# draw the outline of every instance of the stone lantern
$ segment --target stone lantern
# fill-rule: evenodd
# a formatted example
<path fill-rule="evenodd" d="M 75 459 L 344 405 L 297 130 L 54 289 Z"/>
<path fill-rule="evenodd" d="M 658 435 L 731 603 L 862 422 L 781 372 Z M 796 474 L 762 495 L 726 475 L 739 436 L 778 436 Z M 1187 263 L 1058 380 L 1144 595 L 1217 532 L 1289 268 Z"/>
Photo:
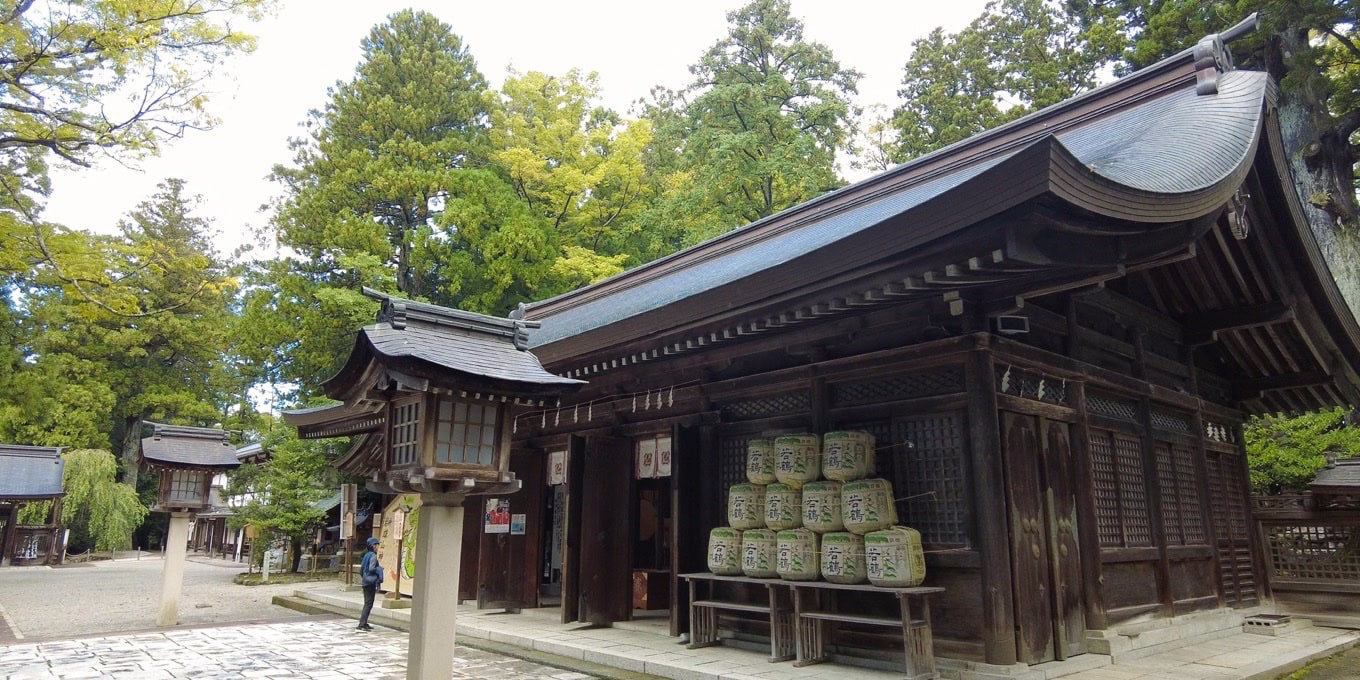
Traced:
<path fill-rule="evenodd" d="M 142 440 L 140 462 L 160 473 L 160 485 L 154 511 L 171 513 L 166 541 L 158 625 L 166 626 L 178 624 L 178 606 L 191 516 L 196 512 L 210 509 L 210 490 L 213 477 L 239 466 L 239 461 L 225 431 L 219 429 L 175 426 L 152 423 L 153 435 Z"/>
<path fill-rule="evenodd" d="M 324 392 L 340 404 L 285 413 L 283 418 L 305 438 L 363 435 L 339 464 L 349 472 L 366 475 L 368 489 L 382 493 L 418 493 L 421 501 L 407 678 L 446 680 L 451 675 L 465 499 L 471 495 L 504 494 L 518 490 L 521 482 L 508 470 L 513 419 L 517 411 L 543 406 L 584 383 L 548 373 L 527 349 L 527 334 L 534 324 L 393 298 L 365 288 L 365 293 L 382 301 L 377 323 L 361 329 L 348 359 L 338 373 L 323 384 Z"/>

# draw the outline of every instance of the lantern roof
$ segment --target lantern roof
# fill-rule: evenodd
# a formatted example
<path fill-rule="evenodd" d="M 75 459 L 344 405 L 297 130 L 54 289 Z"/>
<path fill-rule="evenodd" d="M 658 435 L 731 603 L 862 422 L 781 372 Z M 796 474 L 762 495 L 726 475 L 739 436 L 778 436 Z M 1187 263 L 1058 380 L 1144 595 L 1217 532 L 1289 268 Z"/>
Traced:
<path fill-rule="evenodd" d="M 1360 458 L 1353 458 L 1339 460 L 1316 473 L 1314 480 L 1309 485 L 1309 489 L 1315 494 L 1360 494 Z"/>
<path fill-rule="evenodd" d="M 0 501 L 18 501 L 41 500 L 60 497 L 64 493 L 62 488 L 64 465 L 60 447 L 43 447 L 12 445 L 0 445 Z"/>
<path fill-rule="evenodd" d="M 555 396 L 577 388 L 585 382 L 546 372 L 536 357 L 528 351 L 528 331 L 538 325 L 532 322 L 496 317 L 393 297 L 367 288 L 363 292 L 382 301 L 377 323 L 361 328 L 346 363 L 337 374 L 321 385 L 327 395 L 353 405 L 368 398 L 371 390 L 446 391 L 499 400 Z M 289 414 L 306 419 L 307 411 Z"/>
<path fill-rule="evenodd" d="M 140 460 L 154 467 L 215 469 L 220 470 L 235 468 L 240 465 L 235 449 L 228 439 L 228 433 L 220 429 L 166 425 L 157 423 L 150 423 L 153 427 L 153 435 L 142 439 Z"/>

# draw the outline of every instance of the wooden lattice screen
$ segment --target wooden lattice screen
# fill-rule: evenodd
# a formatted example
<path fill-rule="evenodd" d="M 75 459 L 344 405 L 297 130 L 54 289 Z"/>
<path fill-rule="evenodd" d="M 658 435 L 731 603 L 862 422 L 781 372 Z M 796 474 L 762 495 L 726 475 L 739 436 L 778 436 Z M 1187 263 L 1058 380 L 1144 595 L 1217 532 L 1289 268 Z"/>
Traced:
<path fill-rule="evenodd" d="M 1258 601 L 1255 573 L 1250 547 L 1245 478 L 1245 466 L 1240 454 L 1215 453 L 1207 458 L 1209 479 L 1210 501 L 1214 510 L 1212 514 L 1219 558 L 1221 584 L 1227 604 L 1233 606 L 1251 606 Z"/>
<path fill-rule="evenodd" d="M 1138 438 L 1121 432 L 1091 428 L 1090 438 L 1097 517 L 1097 531 L 1102 547 L 1146 547 L 1152 545 L 1148 504 Z"/>
<path fill-rule="evenodd" d="M 1203 525 L 1203 514 L 1197 488 L 1193 458 L 1194 452 L 1187 447 L 1158 442 L 1156 448 L 1158 478 L 1161 494 L 1161 507 L 1164 536 L 1169 544 L 1190 545 L 1203 545 L 1206 541 Z"/>
<path fill-rule="evenodd" d="M 1266 553 L 1271 563 L 1273 582 L 1315 582 L 1319 584 L 1360 584 L 1360 527 L 1353 522 L 1341 523 L 1295 521 L 1281 524 L 1263 523 L 1266 543 Z"/>
<path fill-rule="evenodd" d="M 747 482 L 746 471 L 747 440 L 757 437 L 751 436 L 743 436 L 737 437 L 729 436 L 720 439 L 719 448 L 719 472 L 720 488 L 719 499 L 721 503 L 718 516 L 722 518 L 725 526 L 727 517 L 728 495 L 731 485 Z"/>

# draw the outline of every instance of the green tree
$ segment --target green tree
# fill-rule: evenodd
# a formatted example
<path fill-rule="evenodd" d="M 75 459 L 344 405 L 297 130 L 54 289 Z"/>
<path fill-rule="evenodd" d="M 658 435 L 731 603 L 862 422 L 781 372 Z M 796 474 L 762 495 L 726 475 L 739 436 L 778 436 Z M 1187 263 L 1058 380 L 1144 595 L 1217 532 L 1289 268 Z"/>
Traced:
<path fill-rule="evenodd" d="M 276 538 L 287 538 L 293 547 L 292 554 L 296 557 L 304 540 L 325 518 L 325 513 L 315 507 L 316 502 L 333 493 L 339 486 L 329 462 L 343 450 L 330 440 L 299 440 L 291 427 L 276 428 L 262 443 L 271 458 L 261 465 L 244 465 L 229 473 L 227 494 L 246 499 L 228 522 L 234 530 L 250 525 L 259 533 L 261 543 L 267 544 Z"/>
<path fill-rule="evenodd" d="M 553 236 L 561 252 L 551 266 L 552 281 L 547 293 L 560 293 L 620 272 L 625 262 L 640 264 L 646 256 L 638 234 L 644 229 L 639 218 L 650 192 L 644 179 L 643 150 L 652 138 L 649 120 L 624 121 L 617 113 L 595 105 L 601 90 L 595 73 L 584 75 L 574 69 L 561 78 L 537 72 L 509 74 L 491 118 L 492 160 L 500 167 L 531 215 L 544 221 L 545 231 Z"/>
<path fill-rule="evenodd" d="M 60 277 L 49 268 L 37 268 L 19 297 L 23 306 L 24 362 L 11 381 L 22 386 L 16 393 L 0 395 L 0 412 L 13 417 L 8 427 L 19 441 L 62 446 L 108 446 L 110 442 L 123 456 L 123 480 L 136 487 L 137 458 L 144 420 L 151 417 L 209 423 L 220 422 L 226 407 L 223 391 L 230 312 L 228 304 L 237 287 L 212 248 L 210 222 L 193 214 L 200 199 L 187 194 L 182 180 L 170 179 L 120 223 L 121 236 L 112 237 L 70 232 L 62 237 L 83 244 L 87 251 Z"/>
<path fill-rule="evenodd" d="M 1118 19 L 1075 25 L 1056 0 L 993 0 L 981 16 L 955 35 L 938 28 L 913 43 L 899 94 L 903 101 L 895 112 L 893 123 L 899 137 L 894 160 L 901 162 L 971 136 L 1035 110 L 1057 103 L 1096 86 L 1099 70 L 1117 57 L 1125 42 Z"/>
<path fill-rule="evenodd" d="M 1360 428 L 1348 425 L 1348 410 L 1337 408 L 1298 415 L 1273 415 L 1254 418 L 1244 427 L 1244 437 L 1249 461 L 1251 485 L 1255 494 L 1300 493 L 1326 463 L 1328 452 L 1343 458 L 1360 456 Z"/>
<path fill-rule="evenodd" d="M 6 84 L 0 93 L 0 272 L 23 273 L 41 260 L 59 276 L 69 267 L 81 268 L 63 259 L 61 249 L 47 242 L 60 231 L 40 219 L 43 201 L 49 192 L 48 169 L 54 157 L 61 162 L 87 167 L 101 153 L 135 158 L 157 153 L 162 139 L 181 136 L 187 130 L 208 128 L 215 122 L 207 112 L 205 78 L 223 57 L 253 49 L 253 38 L 233 28 L 232 20 L 243 16 L 254 18 L 270 5 L 270 0 L 200 0 L 190 3 L 155 0 L 94 0 L 60 3 L 19 1 L 0 4 L 0 80 Z M 72 272 L 67 278 L 78 283 L 80 274 Z"/>
<path fill-rule="evenodd" d="M 136 491 L 131 487 L 116 480 L 117 463 L 111 452 L 95 449 L 72 449 L 62 454 L 65 465 L 63 484 L 62 522 L 72 531 L 68 551 L 128 549 L 133 533 L 147 516 L 149 509 L 139 501 Z"/>
<path fill-rule="evenodd" d="M 651 161 L 662 174 L 654 178 L 661 201 L 650 216 L 684 220 L 684 239 L 691 243 L 772 214 L 844 184 L 835 171 L 836 153 L 851 149 L 856 111 L 849 98 L 856 91 L 860 73 L 842 67 L 826 45 L 805 39 L 803 22 L 791 15 L 788 0 L 755 0 L 728 15 L 728 34 L 705 52 L 700 61 L 689 68 L 696 79 L 679 95 L 656 90 L 646 112 L 655 127 L 656 145 Z"/>

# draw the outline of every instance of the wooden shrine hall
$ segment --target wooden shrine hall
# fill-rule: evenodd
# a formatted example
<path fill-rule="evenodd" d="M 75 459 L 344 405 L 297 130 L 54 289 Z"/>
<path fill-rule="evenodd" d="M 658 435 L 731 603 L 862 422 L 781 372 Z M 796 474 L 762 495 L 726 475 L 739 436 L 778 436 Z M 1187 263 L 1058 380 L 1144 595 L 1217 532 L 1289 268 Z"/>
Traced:
<path fill-rule="evenodd" d="M 63 556 L 63 527 L 61 523 L 64 473 L 64 461 L 61 457 L 61 448 L 12 445 L 0 445 L 0 566 L 13 565 L 36 565 L 60 563 Z M 51 501 L 42 524 L 20 525 L 20 509 L 27 504 Z"/>
<path fill-rule="evenodd" d="M 1304 216 L 1280 139 L 1275 84 L 1264 73 L 1236 70 L 1220 36 L 1209 36 L 1194 48 L 1118 81 L 613 278 L 516 311 L 528 349 L 551 375 L 586 382 L 571 394 L 511 405 L 511 419 L 495 434 L 513 442 L 509 469 L 523 489 L 504 495 L 511 526 L 504 531 L 480 496 L 466 518 L 459 597 L 493 607 L 560 606 L 562 619 L 600 624 L 660 614 L 677 636 L 690 630 L 684 574 L 705 571 L 708 531 L 726 523 L 728 488 L 744 481 L 747 443 L 784 434 L 861 430 L 875 435 L 878 477 L 892 482 L 899 523 L 921 532 L 927 567 L 935 655 L 992 664 L 1040 663 L 1086 653 L 1091 633 L 1134 622 L 1252 607 L 1270 598 L 1261 545 L 1251 526 L 1242 424 L 1247 415 L 1360 403 L 1360 329 Z M 341 406 L 291 416 L 306 437 L 362 435 L 341 465 L 363 475 L 437 435 L 395 401 L 375 401 L 354 390 Z M 844 615 L 830 627 L 828 644 L 842 656 L 876 658 L 894 632 L 858 627 Z M 458 326 L 434 324 L 409 337 L 425 349 L 459 341 Z M 774 633 L 757 616 L 734 623 L 736 637 L 755 640 Z M 398 388 L 416 394 L 432 385 L 415 371 Z M 384 314 L 404 304 L 439 317 L 438 308 L 388 299 Z M 842 612 L 870 611 L 876 603 L 846 600 Z M 388 326 L 388 343 L 414 331 Z"/>

